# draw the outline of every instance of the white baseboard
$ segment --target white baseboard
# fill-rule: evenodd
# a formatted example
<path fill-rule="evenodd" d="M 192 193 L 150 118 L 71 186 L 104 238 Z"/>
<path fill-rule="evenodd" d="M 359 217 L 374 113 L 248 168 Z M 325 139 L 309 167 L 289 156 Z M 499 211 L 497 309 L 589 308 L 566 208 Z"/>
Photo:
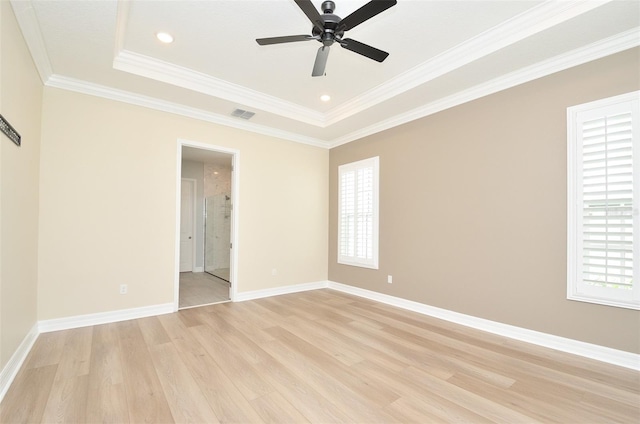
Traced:
<path fill-rule="evenodd" d="M 205 272 L 204 271 L 204 267 L 194 267 L 192 272 L 197 273 Z"/>
<path fill-rule="evenodd" d="M 509 325 L 472 316 L 352 286 L 330 281 L 316 282 L 238 293 L 233 301 L 243 301 L 305 291 L 328 288 L 358 296 L 480 330 L 553 349 L 640 371 L 640 355 Z M 108 312 L 41 321 L 31 329 L 0 373 L 0 402 L 6 393 L 40 333 L 109 323 L 165 314 L 174 312 L 172 303 Z"/>
<path fill-rule="evenodd" d="M 235 302 L 251 300 L 280 295 L 305 291 L 327 288 L 329 285 L 329 281 L 323 281 L 299 284 L 260 290 L 237 293 L 233 301 Z"/>
<path fill-rule="evenodd" d="M 35 324 L 25 337 L 0 373 L 0 402 L 1 402 L 29 353 L 39 334 L 38 331 L 38 324 Z"/>
<path fill-rule="evenodd" d="M 469 327 L 518 340 L 612 364 L 640 371 L 640 355 L 549 334 L 501 323 L 480 318 L 388 295 L 344 284 L 328 281 L 328 288 L 387 304 Z"/>
<path fill-rule="evenodd" d="M 143 307 L 99 313 L 40 321 L 38 325 L 38 329 L 40 333 L 97 325 L 147 317 L 165 314 L 174 312 L 174 303 L 161 304 Z"/>

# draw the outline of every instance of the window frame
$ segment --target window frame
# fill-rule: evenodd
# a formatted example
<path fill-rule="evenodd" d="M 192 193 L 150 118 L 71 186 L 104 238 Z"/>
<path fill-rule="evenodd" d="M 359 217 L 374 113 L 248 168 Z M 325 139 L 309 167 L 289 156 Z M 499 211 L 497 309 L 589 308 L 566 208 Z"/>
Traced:
<path fill-rule="evenodd" d="M 373 269 L 378 269 L 379 265 L 379 183 L 380 176 L 379 163 L 379 156 L 344 164 L 338 167 L 338 217 L 337 262 L 340 264 Z M 372 186 L 372 235 L 370 240 L 372 252 L 372 258 L 357 257 L 356 255 L 351 256 L 342 254 L 343 228 L 343 198 L 342 194 L 343 186 L 343 176 L 347 173 L 354 172 L 371 167 L 373 171 Z M 357 236 L 354 235 L 352 242 L 357 252 Z M 354 193 L 358 183 L 354 178 Z M 354 199 L 358 196 L 354 195 Z"/>
<path fill-rule="evenodd" d="M 640 310 L 640 282 L 637 281 L 640 276 L 638 272 L 640 260 L 637 253 L 640 249 L 640 221 L 638 212 L 640 199 L 640 90 L 567 108 L 567 299 L 571 300 L 631 309 Z M 582 139 L 581 123 L 595 117 L 599 113 L 606 115 L 605 109 L 609 109 L 627 104 L 632 116 L 632 143 L 633 163 L 632 167 L 633 177 L 632 181 L 633 193 L 632 213 L 633 245 L 633 282 L 632 289 L 626 292 L 619 289 L 589 285 L 582 280 L 582 271 L 583 251 L 582 247 L 583 217 Z"/>

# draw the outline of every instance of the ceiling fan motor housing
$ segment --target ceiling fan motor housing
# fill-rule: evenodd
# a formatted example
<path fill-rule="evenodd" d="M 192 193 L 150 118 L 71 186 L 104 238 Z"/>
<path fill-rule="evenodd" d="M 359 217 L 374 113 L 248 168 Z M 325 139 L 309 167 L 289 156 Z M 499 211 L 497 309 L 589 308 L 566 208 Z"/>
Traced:
<path fill-rule="evenodd" d="M 332 1 L 324 1 L 321 7 L 324 13 L 321 16 L 323 23 L 324 31 L 321 32 L 315 25 L 312 29 L 312 35 L 321 37 L 318 41 L 322 42 L 324 46 L 331 46 L 335 41 L 336 37 L 341 38 L 344 34 L 344 30 L 336 33 L 336 29 L 341 18 L 333 13 L 336 4 Z"/>

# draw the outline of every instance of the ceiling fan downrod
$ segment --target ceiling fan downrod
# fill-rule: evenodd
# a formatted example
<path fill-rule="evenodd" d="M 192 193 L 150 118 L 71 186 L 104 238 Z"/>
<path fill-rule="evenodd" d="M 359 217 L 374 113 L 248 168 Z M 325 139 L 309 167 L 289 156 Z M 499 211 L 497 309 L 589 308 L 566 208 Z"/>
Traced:
<path fill-rule="evenodd" d="M 335 3 L 332 1 L 324 1 L 322 4 L 321 8 L 323 12 L 323 13 L 327 13 L 332 14 L 335 9 Z"/>

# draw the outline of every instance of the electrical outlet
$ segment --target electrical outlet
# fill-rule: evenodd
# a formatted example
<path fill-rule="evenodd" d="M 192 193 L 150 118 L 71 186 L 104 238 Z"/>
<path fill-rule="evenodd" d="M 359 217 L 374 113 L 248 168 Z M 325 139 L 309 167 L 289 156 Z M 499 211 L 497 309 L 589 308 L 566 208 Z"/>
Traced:
<path fill-rule="evenodd" d="M 393 283 L 393 279 L 392 275 L 388 275 L 387 278 L 387 283 L 391 284 Z"/>
<path fill-rule="evenodd" d="M 119 293 L 122 295 L 127 294 L 128 290 L 128 288 L 127 284 L 121 284 L 120 286 Z"/>
<path fill-rule="evenodd" d="M 276 276 L 278 272 L 276 268 L 273 268 L 271 272 L 272 276 Z"/>

